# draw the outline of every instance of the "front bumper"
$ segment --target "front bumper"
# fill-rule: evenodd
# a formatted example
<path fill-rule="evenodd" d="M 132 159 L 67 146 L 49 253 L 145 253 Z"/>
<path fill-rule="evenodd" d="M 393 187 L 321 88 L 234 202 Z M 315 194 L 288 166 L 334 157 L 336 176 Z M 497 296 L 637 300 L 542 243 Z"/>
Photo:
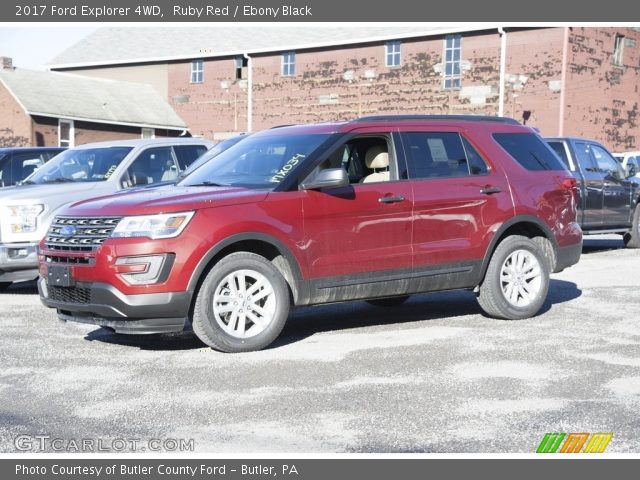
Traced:
<path fill-rule="evenodd" d="M 0 244 L 0 282 L 16 282 L 32 280 L 38 277 L 38 271 L 37 242 L 29 243 Z"/>
<path fill-rule="evenodd" d="M 91 324 L 109 328 L 117 333 L 132 334 L 145 334 L 178 332 L 191 329 L 188 317 L 192 294 L 188 292 L 174 292 L 126 295 L 110 285 L 102 283 L 77 283 L 70 287 L 48 286 L 44 278 L 39 278 L 38 285 L 41 301 L 45 306 L 57 309 L 60 320 Z"/>

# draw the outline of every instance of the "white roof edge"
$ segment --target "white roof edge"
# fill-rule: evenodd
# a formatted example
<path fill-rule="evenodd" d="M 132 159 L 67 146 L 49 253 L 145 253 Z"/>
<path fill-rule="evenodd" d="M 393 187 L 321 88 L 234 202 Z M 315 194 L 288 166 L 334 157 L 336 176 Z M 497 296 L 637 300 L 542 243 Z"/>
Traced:
<path fill-rule="evenodd" d="M 25 111 L 30 115 L 40 116 L 52 118 L 56 118 L 66 120 L 83 121 L 93 123 L 101 123 L 115 125 L 128 126 L 144 128 L 164 129 L 173 130 L 188 130 L 188 126 L 180 127 L 182 126 L 174 126 L 150 124 L 140 123 L 122 122 L 83 117 L 79 117 L 63 115 L 59 115 L 48 113 L 29 111 Z"/>
<path fill-rule="evenodd" d="M 154 63 L 168 61 L 225 57 L 243 54 L 251 54 L 314 49 L 335 46 L 351 45 L 410 38 L 440 36 L 452 33 L 471 32 L 486 30 L 497 29 L 494 25 L 480 25 L 451 28 L 445 28 L 438 30 L 408 32 L 404 34 L 384 35 L 372 37 L 365 37 L 352 40 L 347 40 L 336 42 L 324 42 L 276 47 L 249 49 L 202 54 L 184 55 L 177 55 L 162 57 L 138 58 L 92 62 L 81 62 L 61 64 L 47 64 L 48 70 L 69 68 L 103 66 L 108 66 L 141 63 Z"/>

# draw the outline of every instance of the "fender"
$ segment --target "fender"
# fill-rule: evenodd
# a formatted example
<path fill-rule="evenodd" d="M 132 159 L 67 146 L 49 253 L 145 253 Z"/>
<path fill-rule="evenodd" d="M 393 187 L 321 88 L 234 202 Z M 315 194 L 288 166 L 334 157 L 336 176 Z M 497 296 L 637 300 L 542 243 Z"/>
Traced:
<path fill-rule="evenodd" d="M 546 237 L 551 243 L 554 253 L 554 255 L 557 259 L 558 247 L 554 234 L 546 224 L 536 217 L 528 215 L 519 215 L 510 219 L 501 225 L 494 235 L 485 254 L 481 268 L 481 275 L 480 282 L 484 278 L 489 262 L 498 243 L 504 233 L 511 227 L 520 223 L 529 223 L 534 224 L 543 231 Z"/>
<path fill-rule="evenodd" d="M 309 299 L 309 289 L 308 282 L 303 279 L 297 259 L 286 245 L 278 239 L 270 235 L 257 232 L 245 232 L 228 237 L 216 244 L 200 259 L 189 280 L 188 289 L 191 292 L 195 292 L 196 287 L 204 271 L 213 258 L 224 249 L 236 243 L 249 240 L 256 240 L 272 245 L 284 257 L 289 265 L 293 278 L 294 286 L 297 291 L 297 298 L 294 298 L 295 304 L 305 303 L 305 299 Z"/>

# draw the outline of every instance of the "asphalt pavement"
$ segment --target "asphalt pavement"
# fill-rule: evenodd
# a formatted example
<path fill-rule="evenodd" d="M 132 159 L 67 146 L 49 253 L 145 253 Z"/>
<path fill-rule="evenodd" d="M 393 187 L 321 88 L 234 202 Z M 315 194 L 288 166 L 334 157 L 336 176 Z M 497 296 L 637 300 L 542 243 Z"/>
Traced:
<path fill-rule="evenodd" d="M 625 250 L 618 236 L 588 237 L 580 264 L 552 277 L 549 297 L 539 317 L 520 321 L 499 321 L 483 316 L 472 292 L 451 292 L 413 296 L 404 306 L 380 308 L 361 301 L 294 310 L 281 337 L 266 351 L 244 354 L 222 354 L 204 347 L 194 335 L 123 336 L 95 327 L 58 321 L 54 311 L 41 306 L 34 283 L 16 285 L 0 295 L 0 452 L 36 451 L 192 451 L 199 453 L 435 452 L 439 453 L 534 452 L 547 432 L 613 433 L 607 452 L 640 453 L 640 250 Z"/>

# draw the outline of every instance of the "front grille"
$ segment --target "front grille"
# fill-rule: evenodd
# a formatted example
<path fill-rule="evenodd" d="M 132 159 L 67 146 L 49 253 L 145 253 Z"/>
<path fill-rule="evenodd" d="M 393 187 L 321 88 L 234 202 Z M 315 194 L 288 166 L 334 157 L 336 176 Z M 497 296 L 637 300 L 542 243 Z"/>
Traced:
<path fill-rule="evenodd" d="M 45 244 L 46 248 L 51 250 L 83 252 L 92 251 L 96 249 L 110 236 L 122 217 L 91 217 L 87 218 L 77 217 L 60 217 L 55 217 L 45 239 Z M 63 233 L 63 229 L 70 231 Z"/>
<path fill-rule="evenodd" d="M 95 257 L 72 257 L 52 255 L 46 255 L 44 260 L 48 263 L 66 264 L 81 265 L 90 265 L 95 263 Z"/>
<path fill-rule="evenodd" d="M 90 303 L 90 288 L 72 287 L 48 286 L 48 298 L 53 301 L 78 304 L 86 304 Z"/>

